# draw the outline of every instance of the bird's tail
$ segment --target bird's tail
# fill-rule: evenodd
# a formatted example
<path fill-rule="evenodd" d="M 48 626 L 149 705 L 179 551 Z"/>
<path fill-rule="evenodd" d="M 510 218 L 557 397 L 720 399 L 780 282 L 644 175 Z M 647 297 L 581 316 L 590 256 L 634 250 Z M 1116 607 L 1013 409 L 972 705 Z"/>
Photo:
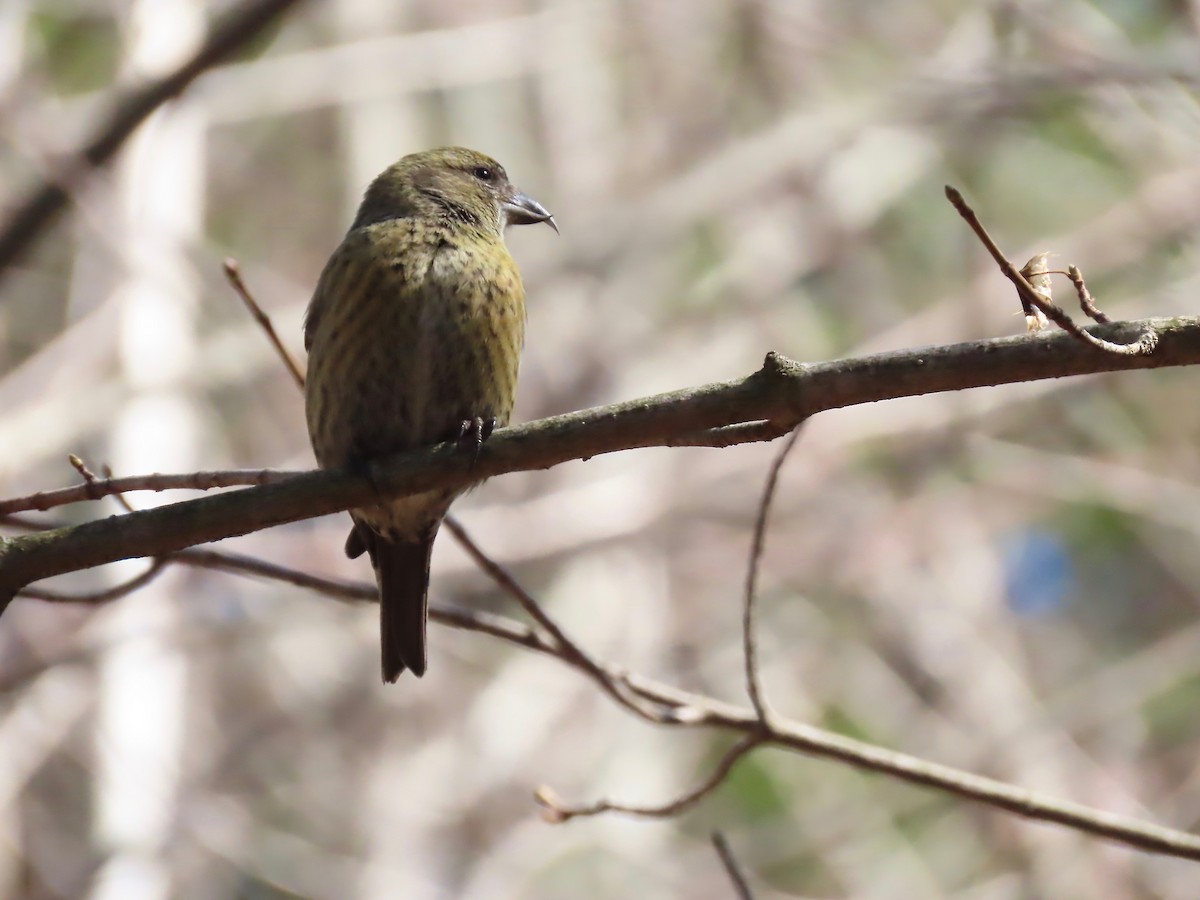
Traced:
<path fill-rule="evenodd" d="M 416 541 L 390 540 L 361 524 L 355 526 L 372 559 L 380 592 L 382 676 L 385 682 L 392 683 L 408 668 L 417 678 L 424 674 L 427 662 L 426 645 L 427 599 L 432 547 L 437 531 L 436 524 Z"/>

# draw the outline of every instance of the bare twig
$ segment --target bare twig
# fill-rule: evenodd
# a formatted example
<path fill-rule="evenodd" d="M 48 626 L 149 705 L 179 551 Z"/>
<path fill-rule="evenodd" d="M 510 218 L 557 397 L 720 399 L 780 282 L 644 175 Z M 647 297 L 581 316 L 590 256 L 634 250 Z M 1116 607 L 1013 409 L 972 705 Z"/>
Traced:
<path fill-rule="evenodd" d="M 250 556 L 228 552 L 193 548 L 171 555 L 167 560 L 185 565 L 259 577 L 295 585 L 344 602 L 378 602 L 378 589 L 373 583 L 326 578 Z M 549 655 L 558 655 L 558 649 L 547 639 L 525 625 L 503 617 L 479 611 L 460 610 L 435 604 L 430 607 L 430 619 L 453 628 L 487 634 L 512 644 Z"/>
<path fill-rule="evenodd" d="M 164 103 L 180 94 L 200 75 L 252 41 L 300 0 L 252 0 L 235 6 L 212 27 L 206 39 L 192 56 L 163 78 L 141 85 L 116 98 L 108 115 L 90 139 L 58 169 L 55 176 L 34 188 L 0 229 L 0 279 L 23 252 L 68 203 L 70 194 L 84 177 L 110 160 L 139 125 Z"/>
<path fill-rule="evenodd" d="M 745 675 L 747 692 L 757 716 L 765 726 L 769 726 L 771 713 L 761 682 L 758 660 L 755 621 L 757 583 L 764 546 L 769 509 L 776 490 L 778 479 L 783 463 L 798 441 L 802 426 L 798 426 L 790 435 L 772 461 L 757 510 L 747 570 L 743 601 L 742 634 Z"/>
<path fill-rule="evenodd" d="M 203 491 L 220 488 L 273 484 L 285 481 L 303 473 L 266 469 L 252 470 L 209 471 L 177 474 L 156 474 L 99 479 L 91 472 L 91 479 L 80 485 L 41 492 L 0 501 L 0 517 L 23 511 L 42 511 L 73 503 L 98 500 L 103 497 L 138 491 L 192 490 Z"/>
<path fill-rule="evenodd" d="M 69 454 L 68 461 L 80 474 L 84 479 L 89 495 L 87 499 L 94 500 L 111 494 L 119 505 L 127 512 L 135 512 L 134 507 L 123 494 L 107 492 L 101 484 L 99 479 L 86 465 L 80 457 L 75 454 Z M 106 479 L 111 482 L 114 478 L 112 468 L 106 464 L 102 468 Z"/>
<path fill-rule="evenodd" d="M 557 623 L 544 611 L 539 603 L 498 563 L 485 554 L 453 516 L 447 516 L 443 523 L 476 564 L 503 590 L 515 599 L 549 636 L 559 655 L 591 676 L 594 682 L 620 704 L 643 717 L 656 722 L 666 722 L 669 713 L 651 707 L 629 690 L 618 674 L 601 665 L 567 635 Z"/>
<path fill-rule="evenodd" d="M 619 673 L 593 658 L 592 662 L 609 677 L 659 709 L 674 711 L 670 717 L 646 714 L 646 708 L 620 704 L 651 723 L 712 728 L 743 735 L 744 739 L 814 757 L 838 761 L 860 771 L 877 773 L 920 786 L 927 787 L 1037 821 L 1054 823 L 1129 846 L 1157 853 L 1200 861 L 1200 837 L 1124 816 L 1118 816 L 838 735 L 812 726 L 776 717 L 766 734 L 755 710 L 742 708 L 713 698 L 685 691 L 636 673 Z M 191 549 L 172 555 L 171 561 L 286 581 L 340 599 L 378 600 L 374 585 L 327 579 L 224 551 Z M 430 610 L 431 619 L 455 628 L 482 633 L 553 658 L 595 680 L 579 658 L 568 656 L 558 644 L 524 625 L 501 616 L 434 606 Z M 21 516 L 8 516 L 3 521 L 32 531 L 46 527 Z"/>
<path fill-rule="evenodd" d="M 305 376 L 280 339 L 269 316 L 264 312 L 245 284 L 241 274 L 239 265 L 234 258 L 226 258 L 223 262 L 223 269 L 227 279 L 257 323 L 262 329 L 286 368 L 299 388 L 304 390 Z"/>
<path fill-rule="evenodd" d="M 97 480 L 97 476 L 89 469 L 77 454 L 68 454 L 68 462 L 83 478 L 86 485 L 90 487 L 94 485 Z M 104 494 L 98 494 L 97 496 L 89 499 L 97 499 Z"/>
<path fill-rule="evenodd" d="M 123 493 L 119 492 L 113 495 L 115 500 L 129 513 L 135 512 L 137 510 Z M 113 470 L 107 463 L 102 466 L 102 470 L 106 479 L 111 481 L 115 478 Z"/>
<path fill-rule="evenodd" d="M 747 689 L 761 732 L 748 734 L 725 755 L 707 780 L 694 790 L 662 806 L 650 807 L 621 804 L 606 800 L 587 805 L 573 806 L 564 804 L 550 788 L 543 786 L 534 794 L 551 822 L 565 822 L 575 817 L 596 815 L 606 812 L 616 812 L 649 817 L 668 817 L 682 812 L 701 800 L 722 783 L 740 758 L 768 738 L 772 731 L 772 716 L 761 684 L 758 666 L 754 621 L 757 578 L 764 544 L 769 510 L 783 462 L 796 443 L 801 432 L 798 426 L 773 460 L 758 508 L 748 567 L 743 608 L 743 644 Z M 516 590 L 523 606 L 551 633 L 561 634 L 554 623 L 542 613 L 534 600 L 514 584 L 508 590 Z M 585 658 L 582 668 L 603 671 L 594 661 Z M 458 534 L 455 522 L 451 527 Z"/>
<path fill-rule="evenodd" d="M 1159 338 L 1153 329 L 1147 329 L 1134 340 L 1127 343 L 1117 343 L 1100 338 L 1081 328 L 1058 306 L 1044 297 L 1003 254 L 959 191 L 947 185 L 945 191 L 947 197 L 989 252 L 1003 273 L 1015 285 L 1024 307 L 1033 306 L 1075 338 L 1112 354 L 1125 355 L 1147 355 L 1154 352 Z"/>
<path fill-rule="evenodd" d="M 423 461 L 425 477 L 414 476 L 412 458 L 381 466 L 372 482 L 338 473 L 309 473 L 290 477 L 291 484 L 272 484 L 167 507 L 43 535 L 36 544 L 20 544 L 22 552 L 41 554 L 49 547 L 69 561 L 59 572 L 129 555 L 160 555 L 181 549 L 167 532 L 172 526 L 216 537 L 221 514 L 231 516 L 237 534 L 284 519 L 272 495 L 296 491 L 297 519 L 374 500 L 379 484 L 396 492 L 427 487 L 439 477 L 448 483 L 516 469 L 515 458 L 532 467 L 631 446 L 647 446 L 683 434 L 767 421 L 794 421 L 821 409 L 933 391 L 1087 372 L 1200 362 L 1200 320 L 1170 319 L 1152 323 L 1164 338 L 1159 352 L 1152 358 L 1087 354 L 1069 336 L 1007 339 L 948 348 L 930 348 L 806 367 L 771 354 L 760 372 L 742 381 L 579 413 L 497 433 L 470 467 L 443 447 L 410 456 Z M 742 734 L 747 741 L 838 760 L 864 771 L 878 772 L 1042 821 L 1053 822 L 1139 848 L 1200 860 L 1200 840 L 1189 834 L 1059 800 L 776 717 L 765 734 L 759 714 L 684 691 L 635 674 L 620 672 L 588 655 L 572 656 L 557 642 L 504 619 L 435 608 L 430 618 L 488 634 L 554 657 L 602 684 L 618 685 L 647 703 L 629 704 L 618 694 L 612 696 L 637 715 L 661 724 L 714 727 Z M 318 590 L 347 590 L 299 572 L 285 576 L 259 561 L 234 560 L 212 551 L 185 550 L 180 560 L 304 583 Z M 4 573 L 15 543 L 0 544 L 0 573 Z M 81 531 L 103 540 L 98 546 L 74 538 Z M 1142 325 L 1125 323 L 1106 327 L 1119 334 Z M 539 440 L 558 449 L 538 457 Z M 369 585 L 349 589 L 374 598 Z M 196 475 L 188 475 L 183 486 L 195 486 Z M 111 487 L 129 488 L 128 478 Z M 113 555 L 105 546 L 122 548 Z"/>
<path fill-rule="evenodd" d="M 711 833 L 711 841 L 725 870 L 729 877 L 737 897 L 741 900 L 753 900 L 753 895 L 747 879 L 741 870 L 724 835 L 717 830 Z"/>
<path fill-rule="evenodd" d="M 1077 266 L 1071 264 L 1066 273 L 1075 287 L 1082 308 L 1086 315 L 1098 322 L 1105 323 L 1112 321 L 1109 316 L 1099 310 L 1084 281 L 1082 274 Z"/>
<path fill-rule="evenodd" d="M 1045 274 L 1050 275 L 1063 275 L 1070 279 L 1076 291 L 1082 311 L 1090 318 L 1099 323 L 1108 323 L 1113 321 L 1109 316 L 1100 310 L 1087 287 L 1081 272 L 1077 266 L 1071 265 L 1065 270 L 1047 270 Z"/>
<path fill-rule="evenodd" d="M 119 505 L 127 512 L 135 512 L 134 507 L 122 493 L 106 490 L 105 486 L 95 474 L 88 468 L 80 457 L 75 454 L 69 454 L 68 461 L 80 474 L 84 478 L 89 500 L 97 500 L 108 495 L 112 495 Z M 113 482 L 114 476 L 111 467 L 105 464 L 102 469 L 108 482 Z"/>
<path fill-rule="evenodd" d="M 593 816 L 609 812 L 615 812 L 647 818 L 668 818 L 679 814 L 694 806 L 720 786 L 741 758 L 764 742 L 759 735 L 746 735 L 725 753 L 710 775 L 697 787 L 675 799 L 659 806 L 641 806 L 602 800 L 586 805 L 572 805 L 564 803 L 550 788 L 542 786 L 535 793 L 535 798 L 542 807 L 545 818 L 555 824 L 566 822 L 573 818 Z"/>
<path fill-rule="evenodd" d="M 59 527 L 67 527 L 60 523 L 50 524 L 38 521 L 36 517 L 18 514 L 0 515 L 0 525 L 16 528 L 23 531 L 32 532 L 41 532 L 53 530 Z"/>
<path fill-rule="evenodd" d="M 168 560 L 163 558 L 154 558 L 144 571 L 122 583 L 103 590 L 79 594 L 71 594 L 44 588 L 27 588 L 22 592 L 22 596 L 46 602 L 95 605 L 107 603 L 124 597 L 151 582 L 162 573 Z"/>
<path fill-rule="evenodd" d="M 250 556 L 227 551 L 190 548 L 163 557 L 155 562 L 183 565 L 263 578 L 306 588 L 329 598 L 348 603 L 378 602 L 378 589 L 373 583 L 327 578 Z M 453 628 L 487 634 L 521 647 L 554 656 L 559 655 L 559 649 L 547 638 L 525 625 L 500 616 L 478 611 L 461 610 L 434 604 L 430 610 L 430 619 Z M 11 515 L 2 517 L 3 524 L 35 533 L 54 529 L 53 524 L 36 522 L 25 516 Z M 35 598 L 64 603 L 96 603 L 98 595 L 66 595 L 44 592 L 47 596 Z M 26 589 L 21 596 L 34 598 L 33 589 Z"/>

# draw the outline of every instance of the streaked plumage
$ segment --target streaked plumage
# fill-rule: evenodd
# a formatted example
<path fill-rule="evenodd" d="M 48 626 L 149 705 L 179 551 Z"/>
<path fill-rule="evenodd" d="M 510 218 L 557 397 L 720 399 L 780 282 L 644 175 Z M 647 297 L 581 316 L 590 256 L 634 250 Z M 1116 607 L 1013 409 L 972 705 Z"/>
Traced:
<path fill-rule="evenodd" d="M 316 457 L 323 468 L 360 467 L 373 458 L 474 434 L 479 440 L 508 421 L 513 406 L 525 323 L 524 290 L 517 266 L 503 243 L 505 225 L 553 222 L 548 211 L 512 188 L 502 167 L 487 156 L 461 148 L 445 148 L 407 156 L 381 174 L 368 189 L 353 225 L 323 271 L 305 319 L 305 345 L 309 352 L 306 398 L 307 421 Z M 393 682 L 406 668 L 421 676 L 426 668 L 425 633 L 430 552 L 437 529 L 457 491 L 435 491 L 351 511 L 355 524 L 345 548 L 349 557 L 370 553 L 380 587 L 383 679 Z"/>

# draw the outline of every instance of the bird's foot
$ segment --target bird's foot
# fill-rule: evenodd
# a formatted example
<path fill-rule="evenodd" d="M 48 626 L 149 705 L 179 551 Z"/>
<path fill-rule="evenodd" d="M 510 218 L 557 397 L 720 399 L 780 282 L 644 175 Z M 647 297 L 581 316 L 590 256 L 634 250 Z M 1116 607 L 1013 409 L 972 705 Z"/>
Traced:
<path fill-rule="evenodd" d="M 476 462 L 483 444 L 492 434 L 496 426 L 497 422 L 495 417 L 484 418 L 479 416 L 461 421 L 457 440 L 459 446 L 469 446 L 473 452 L 472 466 Z"/>

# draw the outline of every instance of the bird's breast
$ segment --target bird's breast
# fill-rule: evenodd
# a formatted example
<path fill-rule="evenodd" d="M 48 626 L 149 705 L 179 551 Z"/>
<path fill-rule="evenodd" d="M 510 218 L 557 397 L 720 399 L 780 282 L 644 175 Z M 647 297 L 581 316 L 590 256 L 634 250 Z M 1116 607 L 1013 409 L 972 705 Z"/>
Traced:
<path fill-rule="evenodd" d="M 451 426 L 464 418 L 496 418 L 499 424 L 507 424 L 514 401 L 525 326 L 524 290 L 516 265 L 502 244 L 447 241 L 436 252 L 426 277 L 426 294 L 420 350 L 431 388 L 427 395 L 429 421 L 438 422 L 448 415 Z"/>
<path fill-rule="evenodd" d="M 366 252 L 355 244 L 349 251 L 370 270 L 339 279 L 336 269 L 320 289 L 329 292 L 314 330 L 309 375 L 320 383 L 310 384 L 310 428 L 322 464 L 335 465 L 439 442 L 453 436 L 463 421 L 478 417 L 506 424 L 513 408 L 525 323 L 524 292 L 517 266 L 501 242 L 443 235 L 431 242 L 427 235 L 396 233 L 386 233 Z"/>

